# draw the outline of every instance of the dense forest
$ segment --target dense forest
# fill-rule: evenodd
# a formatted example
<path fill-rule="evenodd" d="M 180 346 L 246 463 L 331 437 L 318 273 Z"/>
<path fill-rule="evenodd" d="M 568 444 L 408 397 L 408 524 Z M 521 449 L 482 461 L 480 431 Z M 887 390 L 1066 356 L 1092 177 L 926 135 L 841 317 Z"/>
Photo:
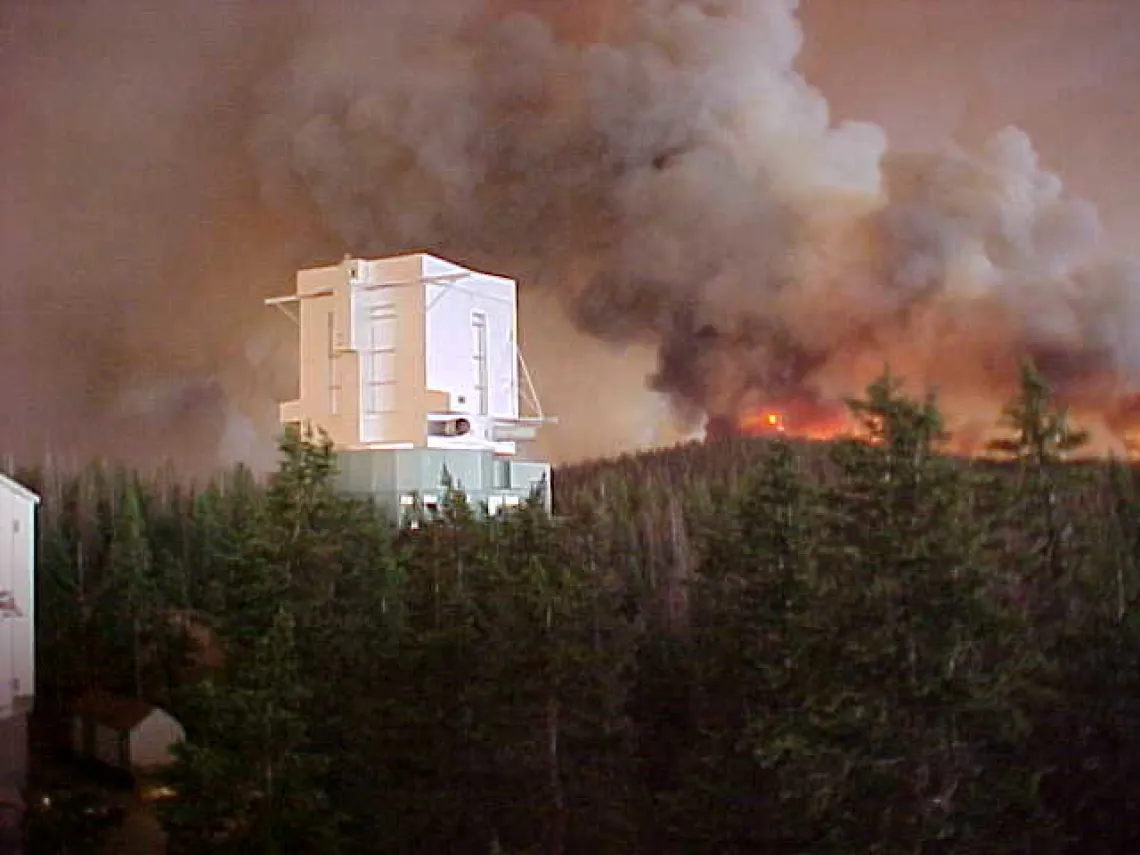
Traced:
<path fill-rule="evenodd" d="M 945 428 L 935 400 L 913 400 L 887 375 L 851 404 L 867 436 L 818 446 L 740 438 L 556 471 L 553 518 L 530 506 L 486 520 L 454 492 L 434 516 L 395 531 L 372 505 L 339 496 L 333 488 L 335 455 L 319 437 L 287 435 L 278 471 L 265 480 L 240 469 L 193 489 L 168 472 L 153 478 L 98 465 L 75 476 L 49 469 L 21 474 L 43 494 L 37 591 L 40 698 L 62 709 L 84 687 L 102 686 L 161 702 L 185 722 L 188 738 L 170 775 L 178 794 L 161 807 L 172 853 L 647 853 L 1132 853 L 1140 851 L 1140 622 L 1140 500 L 1136 472 L 1124 463 L 1068 464 L 1083 439 L 1031 368 L 1007 411 L 1001 464 L 940 455 Z"/>

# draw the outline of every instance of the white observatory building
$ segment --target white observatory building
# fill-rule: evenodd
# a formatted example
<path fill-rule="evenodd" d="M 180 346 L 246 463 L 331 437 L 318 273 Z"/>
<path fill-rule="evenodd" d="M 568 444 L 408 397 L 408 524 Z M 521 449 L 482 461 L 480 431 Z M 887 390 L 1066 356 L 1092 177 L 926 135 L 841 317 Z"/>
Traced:
<path fill-rule="evenodd" d="M 490 513 L 519 504 L 539 489 L 549 510 L 549 463 L 519 459 L 519 445 L 533 438 L 545 419 L 517 345 L 517 289 L 515 280 L 467 269 L 425 253 L 371 260 L 347 258 L 337 265 L 299 271 L 295 294 L 265 301 L 287 313 L 300 327 L 299 397 L 280 406 L 281 423 L 326 430 L 339 459 L 339 487 L 348 494 L 374 497 L 398 516 L 419 501 L 429 509 L 441 499 L 447 479 L 476 506 L 485 502 Z M 521 387 L 534 414 L 523 416 Z"/>

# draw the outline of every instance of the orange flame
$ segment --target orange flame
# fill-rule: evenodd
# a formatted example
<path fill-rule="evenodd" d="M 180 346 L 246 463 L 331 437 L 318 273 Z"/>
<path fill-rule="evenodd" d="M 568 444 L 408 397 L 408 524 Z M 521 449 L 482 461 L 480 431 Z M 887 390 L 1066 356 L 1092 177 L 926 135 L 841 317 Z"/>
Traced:
<path fill-rule="evenodd" d="M 774 433 L 786 433 L 785 421 L 781 413 L 760 411 L 751 411 L 745 413 L 738 419 L 737 426 L 740 432 L 749 435 L 764 435 Z"/>
<path fill-rule="evenodd" d="M 784 437 L 823 442 L 846 438 L 869 439 L 866 430 L 842 403 L 811 398 L 770 400 L 712 419 L 706 429 L 708 439 L 729 437 Z M 1105 417 L 1089 407 L 1072 406 L 1070 413 L 1075 426 L 1089 428 L 1090 445 L 1072 457 L 1091 458 L 1111 453 L 1133 461 L 1140 461 L 1140 396 Z M 983 424 L 978 413 L 973 418 L 947 422 L 948 439 L 939 446 L 942 451 L 957 456 L 984 458 L 997 456 L 988 445 L 991 439 L 1009 436 L 1009 429 L 999 426 L 999 417 L 995 415 Z"/>
<path fill-rule="evenodd" d="M 765 436 L 784 435 L 813 440 L 828 440 L 852 434 L 852 428 L 845 409 L 840 405 L 832 406 L 820 403 L 796 401 L 776 406 L 772 405 L 744 411 L 735 419 L 736 431 L 743 436 Z"/>

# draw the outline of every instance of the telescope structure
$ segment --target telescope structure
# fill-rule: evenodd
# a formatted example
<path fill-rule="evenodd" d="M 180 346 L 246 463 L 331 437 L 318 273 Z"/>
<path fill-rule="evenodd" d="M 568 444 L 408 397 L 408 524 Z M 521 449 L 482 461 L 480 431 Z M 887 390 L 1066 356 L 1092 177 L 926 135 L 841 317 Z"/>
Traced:
<path fill-rule="evenodd" d="M 518 345 L 517 282 L 505 277 L 472 270 L 426 253 L 374 259 L 346 258 L 338 264 L 299 271 L 294 294 L 265 301 L 288 315 L 299 328 L 299 397 L 279 405 L 282 425 L 321 427 L 329 436 L 339 459 L 338 487 L 348 495 L 375 497 L 399 521 L 418 503 L 430 511 L 449 486 L 463 493 L 475 508 L 485 505 L 490 513 L 517 506 L 537 492 L 550 509 L 550 463 L 523 457 L 520 452 L 548 419 L 544 414 Z"/>

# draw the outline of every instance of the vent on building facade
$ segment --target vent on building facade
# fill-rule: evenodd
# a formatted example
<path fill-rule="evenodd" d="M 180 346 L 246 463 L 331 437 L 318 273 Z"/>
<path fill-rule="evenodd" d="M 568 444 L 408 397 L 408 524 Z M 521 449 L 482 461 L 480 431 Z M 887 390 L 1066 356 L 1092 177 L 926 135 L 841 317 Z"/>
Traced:
<path fill-rule="evenodd" d="M 465 418 L 459 417 L 458 418 L 442 420 L 433 420 L 429 421 L 429 436 L 446 436 L 450 437 L 461 436 L 469 434 L 471 430 L 471 424 L 469 420 Z"/>

